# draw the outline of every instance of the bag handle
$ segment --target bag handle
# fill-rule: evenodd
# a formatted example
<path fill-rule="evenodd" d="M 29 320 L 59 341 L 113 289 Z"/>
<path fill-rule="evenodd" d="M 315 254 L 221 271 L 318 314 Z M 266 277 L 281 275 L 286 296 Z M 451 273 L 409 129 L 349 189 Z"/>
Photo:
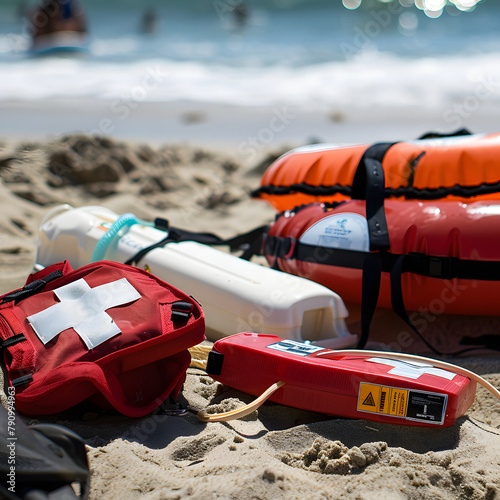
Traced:
<path fill-rule="evenodd" d="M 26 284 L 21 288 L 8 293 L 2 296 L 0 301 L 0 305 L 9 302 L 14 301 L 17 303 L 18 301 L 33 295 L 42 291 L 46 285 L 48 283 L 61 277 L 72 270 L 71 266 L 68 261 L 63 261 L 43 269 L 28 276 Z"/>
<path fill-rule="evenodd" d="M 27 285 L 37 280 L 42 279 L 54 272 L 60 271 L 61 275 L 65 275 L 74 270 L 68 260 L 63 261 L 59 262 L 43 268 L 29 275 L 27 279 L 26 284 Z"/>

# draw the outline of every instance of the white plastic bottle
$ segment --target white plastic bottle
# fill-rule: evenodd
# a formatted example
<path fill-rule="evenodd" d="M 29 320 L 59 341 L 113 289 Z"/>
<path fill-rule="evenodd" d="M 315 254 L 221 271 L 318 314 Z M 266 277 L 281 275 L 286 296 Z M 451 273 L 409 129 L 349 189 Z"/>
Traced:
<path fill-rule="evenodd" d="M 202 304 L 206 320 L 206 336 L 213 341 L 226 336 L 245 331 L 273 334 L 300 342 L 309 341 L 332 348 L 342 348 L 355 345 L 357 337 L 348 332 L 345 322 L 348 312 L 341 298 L 333 291 L 312 281 L 268 268 L 206 245 L 188 241 L 168 244 L 150 251 L 139 261 L 139 266 L 146 269 L 168 283 L 193 296 Z M 119 217 L 115 212 L 99 206 L 74 208 L 69 205 L 64 205 L 51 210 L 41 223 L 35 265 L 43 267 L 67 259 L 74 268 L 90 263 L 97 244 L 110 228 L 115 230 L 116 235 L 100 258 L 121 262 L 125 262 L 140 250 L 165 238 L 166 233 L 147 223 L 126 224 L 116 232 L 116 222 Z"/>

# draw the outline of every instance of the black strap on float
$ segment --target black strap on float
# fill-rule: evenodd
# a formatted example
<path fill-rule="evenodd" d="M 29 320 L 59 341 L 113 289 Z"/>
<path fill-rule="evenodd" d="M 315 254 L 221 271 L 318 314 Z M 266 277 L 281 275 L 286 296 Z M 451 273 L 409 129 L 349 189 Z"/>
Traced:
<path fill-rule="evenodd" d="M 452 257 L 437 257 L 419 253 L 401 254 L 394 254 L 390 252 L 372 253 L 361 251 L 323 247 L 303 243 L 291 238 L 267 236 L 264 245 L 264 253 L 278 259 L 294 259 L 299 261 L 319 263 L 325 265 L 363 270 L 362 287 L 362 299 L 365 303 L 361 318 L 363 334 L 368 332 L 370 323 L 378 297 L 381 272 L 390 273 L 392 307 L 395 313 L 408 324 L 430 350 L 439 355 L 446 354 L 458 355 L 471 350 L 486 348 L 500 351 L 500 335 L 492 335 L 473 338 L 463 337 L 462 345 L 480 346 L 453 353 L 441 353 L 426 340 L 414 325 L 407 313 L 404 303 L 402 289 L 402 274 L 409 273 L 445 280 L 460 279 L 469 280 L 500 281 L 500 261 L 481 261 L 465 260 Z"/>
<path fill-rule="evenodd" d="M 406 255 L 400 255 L 392 269 L 390 274 L 391 292 L 391 301 L 394 312 L 404 321 L 408 324 L 430 350 L 436 354 L 440 355 L 442 353 L 431 345 L 421 334 L 410 319 L 407 313 L 404 303 L 402 291 L 402 274 Z"/>
<path fill-rule="evenodd" d="M 379 292 L 380 276 L 382 272 L 390 273 L 392 307 L 395 313 L 408 324 L 430 350 L 439 355 L 446 354 L 458 355 L 471 350 L 486 348 L 500 351 L 500 336 L 494 335 L 474 338 L 464 337 L 461 344 L 477 346 L 453 353 L 442 353 L 432 346 L 415 326 L 408 315 L 404 303 L 402 289 L 402 274 L 409 273 L 445 280 L 460 279 L 467 280 L 500 281 L 500 261 L 477 261 L 460 259 L 453 257 L 437 257 L 419 253 L 397 254 L 389 252 L 369 253 L 362 251 L 321 247 L 305 244 L 290 238 L 267 236 L 264 245 L 264 253 L 279 258 L 287 258 L 339 267 L 363 270 L 362 287 L 362 300 L 364 304 L 361 317 L 362 332 L 367 335 Z"/>
<path fill-rule="evenodd" d="M 387 152 L 396 142 L 374 144 L 366 150 L 361 159 L 354 176 L 352 184 L 352 199 L 365 200 L 366 213 L 369 235 L 369 248 L 371 253 L 367 254 L 363 265 L 361 309 L 361 334 L 357 348 L 361 349 L 365 346 L 368 339 L 370 326 L 378 301 L 383 263 L 383 255 L 390 247 L 389 233 L 384 209 L 385 187 L 385 178 L 382 163 L 384 157 Z"/>
<path fill-rule="evenodd" d="M 382 273 L 390 245 L 389 235 L 384 207 L 385 189 L 385 179 L 382 161 L 386 153 L 396 142 L 389 143 L 378 143 L 367 148 L 360 160 L 352 182 L 351 194 L 353 199 L 365 200 L 367 224 L 368 223 L 370 253 L 328 248 L 322 249 L 321 264 L 327 264 L 334 260 L 335 264 L 363 269 L 362 286 L 361 315 L 361 336 L 357 347 L 362 350 L 368 339 L 370 325 L 375 311 L 378 300 Z M 300 260 L 317 262 L 318 247 L 303 244 L 283 238 L 267 237 L 265 243 L 265 253 L 274 255 L 277 264 L 277 257 L 293 257 Z"/>
<path fill-rule="evenodd" d="M 267 256 L 272 256 L 275 260 L 280 259 L 295 259 L 300 261 L 309 262 L 354 269 L 363 269 L 367 253 L 363 251 L 322 247 L 306 244 L 288 237 L 279 237 L 266 235 L 263 248 L 263 254 Z"/>
<path fill-rule="evenodd" d="M 439 138 L 457 137 L 461 136 L 472 135 L 472 134 L 469 130 L 465 128 L 455 130 L 457 131 L 449 133 L 445 133 L 434 131 L 428 132 L 418 137 L 418 140 L 434 139 Z"/>
<path fill-rule="evenodd" d="M 454 257 L 437 257 L 420 253 L 396 254 L 389 251 L 382 254 L 382 272 L 391 272 L 400 258 L 404 257 L 400 272 L 417 274 L 422 276 L 448 280 L 455 279 L 473 279 L 487 281 L 500 281 L 500 261 L 480 261 L 459 259 Z M 363 269 L 368 253 L 363 251 L 309 245 L 288 237 L 266 236 L 263 248 L 265 255 L 273 255 L 273 257 L 295 259 L 301 261 L 318 263 L 326 265 L 356 269 Z"/>
<path fill-rule="evenodd" d="M 380 143 L 372 145 L 366 150 L 361 159 L 354 176 L 352 183 L 352 199 L 366 200 L 366 217 L 368 224 L 371 251 L 385 251 L 389 249 L 390 245 L 388 230 L 384 207 L 385 189 L 385 177 L 382 162 L 384 157 L 387 152 L 396 142 L 390 143 Z"/>
<path fill-rule="evenodd" d="M 417 188 L 410 186 L 402 186 L 395 188 L 385 188 L 385 194 L 386 198 L 395 197 L 403 197 L 406 199 L 429 200 L 437 200 L 442 199 L 448 196 L 457 196 L 463 198 L 469 198 L 483 195 L 500 193 L 500 182 L 493 182 L 491 183 L 483 183 L 478 185 L 466 186 L 456 184 L 452 186 L 432 188 Z M 341 186 L 336 184 L 331 186 L 313 186 L 302 183 L 286 186 L 263 186 L 251 192 L 252 197 L 257 198 L 262 194 L 268 194 L 278 196 L 287 195 L 293 193 L 302 193 L 310 196 L 319 197 L 326 197 L 338 194 L 347 196 L 351 196 L 352 191 L 350 186 Z"/>
<path fill-rule="evenodd" d="M 427 347 L 437 355 L 459 355 L 467 352 L 486 348 L 500 351 L 500 335 L 485 335 L 477 338 L 465 337 L 461 340 L 461 345 L 468 345 L 477 347 L 469 347 L 453 353 L 443 353 L 430 344 L 416 327 L 409 317 L 404 304 L 402 289 L 402 274 L 406 271 L 431 277 L 450 280 L 456 278 L 461 279 L 500 280 L 500 261 L 468 261 L 450 257 L 441 258 L 418 254 L 409 254 L 407 255 L 399 255 L 390 272 L 391 294 L 391 301 L 393 310 L 418 336 Z"/>

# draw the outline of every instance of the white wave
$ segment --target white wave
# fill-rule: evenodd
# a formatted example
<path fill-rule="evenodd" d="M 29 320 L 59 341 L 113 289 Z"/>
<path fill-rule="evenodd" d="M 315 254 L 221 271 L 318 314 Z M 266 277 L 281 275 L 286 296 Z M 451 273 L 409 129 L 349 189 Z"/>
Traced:
<path fill-rule="evenodd" d="M 184 100 L 232 104 L 247 106 L 291 104 L 312 109 L 365 109 L 372 106 L 391 108 L 438 109 L 448 106 L 466 110 L 475 106 L 490 106 L 498 102 L 500 97 L 500 67 L 496 64 L 499 54 L 495 53 L 443 58 L 435 57 L 408 59 L 372 51 L 348 61 L 340 61 L 294 68 L 283 64 L 266 67 L 232 67 L 219 64 L 204 64 L 196 62 L 180 62 L 163 59 L 153 59 L 130 63 L 96 61 L 90 57 L 86 59 L 28 59 L 0 63 L 0 100 L 38 100 L 54 97 L 73 98 L 82 97 L 110 101 L 121 100 L 157 102 Z"/>

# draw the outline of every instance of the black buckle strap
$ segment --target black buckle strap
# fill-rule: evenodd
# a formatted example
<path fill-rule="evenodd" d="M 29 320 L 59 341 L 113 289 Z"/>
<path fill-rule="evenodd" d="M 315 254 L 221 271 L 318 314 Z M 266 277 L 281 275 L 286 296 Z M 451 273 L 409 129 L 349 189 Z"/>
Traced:
<path fill-rule="evenodd" d="M 265 255 L 273 256 L 275 258 L 285 258 L 290 259 L 295 257 L 296 240 L 292 238 L 285 237 L 269 236 L 266 235 L 264 241 L 263 249 L 262 250 Z"/>
<path fill-rule="evenodd" d="M 193 304 L 183 301 L 177 301 L 172 304 L 171 309 L 171 318 L 173 322 L 178 321 L 187 321 L 192 313 Z"/>
<path fill-rule="evenodd" d="M 156 248 L 160 248 L 166 245 L 167 243 L 175 241 L 169 236 L 165 237 L 165 238 L 154 244 L 144 248 L 127 260 L 126 259 L 125 264 L 134 266 L 138 265 L 139 261 L 148 253 L 152 250 Z"/>
<path fill-rule="evenodd" d="M 424 276 L 446 280 L 456 279 L 469 279 L 489 281 L 500 281 L 500 261 L 487 261 L 460 259 L 456 257 L 448 257 L 433 256 L 417 253 L 410 253 L 405 256 L 401 272 L 408 272 L 418 274 Z M 385 270 L 390 271 L 392 266 Z M 394 256 L 399 258 L 399 254 Z"/>
<path fill-rule="evenodd" d="M 365 346 L 368 339 L 370 326 L 378 300 L 383 266 L 383 257 L 390 247 L 389 233 L 384 209 L 385 187 L 385 177 L 382 162 L 387 152 L 396 142 L 390 143 L 377 143 L 368 148 L 363 155 L 354 176 L 352 183 L 352 198 L 366 201 L 366 216 L 369 233 L 370 249 L 373 253 L 367 254 L 363 264 L 361 308 L 361 335 L 357 348 L 361 349 Z"/>
<path fill-rule="evenodd" d="M 401 273 L 410 272 L 424 276 L 435 278 L 448 280 L 461 277 L 460 274 L 460 259 L 453 257 L 445 257 L 433 256 L 417 253 L 409 253 L 401 263 Z"/>
<path fill-rule="evenodd" d="M 378 251 L 373 253 L 367 253 L 363 268 L 362 281 L 361 314 L 361 333 L 357 348 L 362 349 L 364 348 L 368 339 L 371 322 L 373 318 L 379 297 L 383 259 L 383 254 Z"/>
<path fill-rule="evenodd" d="M 12 346 L 18 343 L 26 340 L 26 337 L 22 333 L 13 336 L 4 340 L 0 343 L 0 351 L 4 349 Z"/>
<path fill-rule="evenodd" d="M 26 375 L 25 375 L 12 380 L 11 382 L 13 387 L 17 387 L 30 383 L 32 380 L 32 375 L 30 374 Z"/>
<path fill-rule="evenodd" d="M 390 249 L 390 243 L 384 207 L 385 189 L 385 179 L 382 161 L 387 152 L 396 142 L 391 143 L 378 143 L 371 146 L 366 150 L 361 159 L 354 176 L 352 183 L 352 198 L 357 199 L 366 200 L 366 216 L 369 230 L 370 246 L 370 250 L 375 251 L 382 251 Z"/>
<path fill-rule="evenodd" d="M 54 280 L 63 276 L 63 272 L 61 270 L 57 270 L 42 278 L 34 281 L 26 285 L 22 288 L 18 290 L 12 292 L 4 296 L 1 301 L 0 304 L 3 304 L 7 302 L 13 301 L 17 302 L 23 299 L 33 295 L 42 291 L 46 284 Z"/>
<path fill-rule="evenodd" d="M 137 265 L 144 256 L 153 249 L 162 247 L 169 243 L 188 241 L 192 241 L 211 246 L 229 246 L 232 251 L 236 251 L 240 250 L 244 252 L 240 257 L 248 261 L 254 255 L 259 255 L 261 248 L 263 235 L 267 232 L 268 226 L 260 226 L 248 232 L 229 239 L 223 239 L 216 235 L 211 233 L 193 232 L 177 228 L 170 228 L 168 221 L 161 219 L 155 219 L 155 228 L 168 231 L 168 235 L 162 240 L 141 250 L 125 262 L 125 264 L 132 265 Z"/>

